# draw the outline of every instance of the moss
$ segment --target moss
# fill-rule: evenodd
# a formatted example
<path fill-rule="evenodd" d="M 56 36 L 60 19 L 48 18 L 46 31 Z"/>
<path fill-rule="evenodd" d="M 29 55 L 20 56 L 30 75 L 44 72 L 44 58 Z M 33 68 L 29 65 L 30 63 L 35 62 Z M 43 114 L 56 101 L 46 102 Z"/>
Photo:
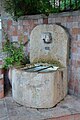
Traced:
<path fill-rule="evenodd" d="M 59 67 L 62 68 L 63 66 L 59 61 L 51 59 L 47 60 L 49 59 L 45 59 L 41 58 L 43 59 L 39 58 L 41 59 L 36 59 L 32 62 L 35 63 L 33 64 L 38 63 L 51 64 Z"/>

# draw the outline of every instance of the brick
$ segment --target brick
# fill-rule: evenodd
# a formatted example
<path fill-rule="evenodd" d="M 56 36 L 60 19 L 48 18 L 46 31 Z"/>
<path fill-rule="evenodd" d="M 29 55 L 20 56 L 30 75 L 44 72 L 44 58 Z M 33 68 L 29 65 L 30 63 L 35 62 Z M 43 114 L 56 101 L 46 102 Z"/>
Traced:
<path fill-rule="evenodd" d="M 74 80 L 69 80 L 68 85 L 69 89 L 73 90 L 74 88 Z"/>
<path fill-rule="evenodd" d="M 74 116 L 74 120 L 80 120 L 80 114 L 75 114 Z"/>
<path fill-rule="evenodd" d="M 67 22 L 72 22 L 73 21 L 73 17 L 72 16 L 68 16 L 67 18 Z"/>
<path fill-rule="evenodd" d="M 48 23 L 55 23 L 55 18 L 48 18 Z"/>
<path fill-rule="evenodd" d="M 34 24 L 34 20 L 29 20 L 28 23 L 28 27 L 29 35 L 33 29 L 36 25 Z"/>
<path fill-rule="evenodd" d="M 71 66 L 72 65 L 76 64 L 76 60 L 72 60 L 71 62 Z"/>
<path fill-rule="evenodd" d="M 2 59 L 1 61 L 0 59 L 0 65 L 4 64 L 3 63 Z"/>
<path fill-rule="evenodd" d="M 13 41 L 11 42 L 18 42 L 18 36 L 12 36 L 11 40 Z"/>
<path fill-rule="evenodd" d="M 66 27 L 71 29 L 72 27 L 72 22 L 66 22 Z"/>
<path fill-rule="evenodd" d="M 76 53 L 77 52 L 77 48 L 75 47 L 73 47 L 72 50 L 73 53 Z"/>
<path fill-rule="evenodd" d="M 67 23 L 63 22 L 65 23 L 61 23 L 62 26 L 67 27 Z"/>
<path fill-rule="evenodd" d="M 66 24 L 67 20 L 67 17 L 61 17 L 61 22 L 64 23 L 65 22 Z"/>
<path fill-rule="evenodd" d="M 78 22 L 72 22 L 72 27 L 74 28 L 78 28 Z"/>
<path fill-rule="evenodd" d="M 77 54 L 80 54 L 80 47 L 77 47 Z"/>
<path fill-rule="evenodd" d="M 80 29 L 80 22 L 78 22 L 78 26 Z"/>
<path fill-rule="evenodd" d="M 16 30 L 12 32 L 13 37 L 14 36 L 17 36 L 17 30 Z"/>
<path fill-rule="evenodd" d="M 71 45 L 73 41 L 76 42 L 77 40 L 77 36 L 78 35 L 75 34 L 71 35 L 71 37 Z M 72 30 L 73 29 L 69 29 L 71 30 L 70 33 L 71 34 Z"/>
<path fill-rule="evenodd" d="M 24 36 L 23 42 L 24 44 L 28 42 L 28 37 L 29 36 L 25 35 Z"/>
<path fill-rule="evenodd" d="M 79 18 L 79 16 L 75 15 L 77 16 L 73 16 L 73 21 L 76 22 L 80 21 Z"/>
<path fill-rule="evenodd" d="M 80 81 L 76 80 L 74 82 L 74 93 L 78 95 L 79 87 L 79 82 Z"/>
<path fill-rule="evenodd" d="M 80 41 L 77 42 L 77 47 L 80 47 Z"/>
<path fill-rule="evenodd" d="M 18 25 L 18 30 L 23 31 L 23 26 Z"/>
<path fill-rule="evenodd" d="M 71 42 L 71 48 L 76 47 L 77 47 L 77 42 L 79 42 L 74 40 L 72 41 Z"/>
<path fill-rule="evenodd" d="M 0 79 L 0 99 L 4 97 L 4 79 Z"/>
<path fill-rule="evenodd" d="M 0 70 L 0 76 L 3 72 L 2 68 L 1 67 Z"/>
<path fill-rule="evenodd" d="M 7 23 L 8 25 L 8 27 L 9 29 L 12 24 L 12 20 L 8 20 Z"/>
<path fill-rule="evenodd" d="M 80 28 L 72 28 L 72 34 L 77 34 L 75 35 L 80 34 Z"/>
<path fill-rule="evenodd" d="M 48 23 L 52 23 L 52 18 L 48 18 Z"/>
<path fill-rule="evenodd" d="M 23 20 L 18 20 L 18 27 L 19 25 L 22 26 L 23 22 Z"/>
<path fill-rule="evenodd" d="M 37 24 L 43 24 L 43 19 L 41 18 L 42 19 L 38 19 Z"/>
<path fill-rule="evenodd" d="M 36 20 L 38 19 L 34 20 L 34 24 L 37 25 L 38 24 L 38 20 Z"/>
<path fill-rule="evenodd" d="M 80 35 L 77 35 L 77 40 L 80 41 Z"/>
<path fill-rule="evenodd" d="M 23 20 L 22 26 L 23 25 L 28 25 L 28 23 L 29 25 L 28 20 Z"/>
<path fill-rule="evenodd" d="M 4 84 L 4 79 L 2 79 L 4 78 L 0 79 L 0 85 Z"/>
<path fill-rule="evenodd" d="M 12 21 L 12 23 L 14 26 L 18 25 L 18 22 L 16 21 Z"/>
<path fill-rule="evenodd" d="M 77 60 L 77 63 L 80 68 L 80 60 Z"/>
<path fill-rule="evenodd" d="M 57 17 L 56 19 L 55 17 L 55 23 L 60 23 L 61 25 L 62 20 L 61 22 L 61 17 Z"/>
<path fill-rule="evenodd" d="M 1 91 L 0 94 L 0 98 L 1 100 L 4 96 L 4 91 Z"/>
<path fill-rule="evenodd" d="M 77 56 L 75 56 L 71 62 L 71 67 L 74 67 L 72 66 L 77 67 L 78 66 L 77 63 L 77 59 L 76 61 Z"/>
<path fill-rule="evenodd" d="M 3 77 L 3 74 L 0 74 L 0 79 L 4 78 Z"/>
<path fill-rule="evenodd" d="M 17 36 L 17 31 L 18 27 L 17 26 L 13 28 L 12 33 L 13 36 Z"/>
<path fill-rule="evenodd" d="M 44 18 L 43 21 L 44 24 L 48 24 L 48 18 Z"/>

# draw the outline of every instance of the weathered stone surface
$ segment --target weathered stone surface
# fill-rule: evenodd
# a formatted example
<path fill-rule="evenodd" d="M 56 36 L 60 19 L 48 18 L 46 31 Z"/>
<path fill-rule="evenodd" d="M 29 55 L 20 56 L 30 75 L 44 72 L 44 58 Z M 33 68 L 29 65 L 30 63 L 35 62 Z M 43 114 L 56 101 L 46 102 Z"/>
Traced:
<path fill-rule="evenodd" d="M 51 72 L 40 72 L 42 73 L 36 72 L 32 72 L 23 70 L 15 69 L 12 70 L 12 89 L 13 99 L 19 103 L 28 107 L 41 108 L 49 108 L 54 106 L 67 95 L 67 56 L 68 58 L 67 52 L 68 36 L 66 32 L 61 26 L 57 25 L 49 25 L 43 24 L 45 25 L 39 25 L 33 29 L 30 38 L 30 60 L 32 63 L 37 62 L 39 61 L 37 60 L 41 60 L 45 62 L 49 61 L 58 61 L 66 68 L 61 68 L 55 71 Z M 47 19 L 45 19 L 45 22 L 47 22 Z"/>
<path fill-rule="evenodd" d="M 56 120 L 54 119 L 59 120 L 73 120 L 72 114 L 73 115 L 75 116 L 76 114 L 76 117 L 74 117 L 74 120 L 80 120 L 80 99 L 79 99 L 76 97 L 67 95 L 64 100 L 59 103 L 58 104 L 56 107 L 48 109 L 37 109 L 25 107 L 19 104 L 18 104 L 13 100 L 12 95 L 13 94 L 8 93 L 7 97 L 6 95 L 5 98 L 0 100 L 0 120 Z M 64 115 L 64 119 L 62 118 Z M 68 118 L 69 117 L 71 118 Z"/>
<path fill-rule="evenodd" d="M 12 78 L 12 89 L 13 99 L 19 103 L 28 107 L 41 108 L 49 108 L 54 106 L 61 100 L 66 96 L 67 92 L 67 69 L 65 68 L 63 69 L 61 69 L 54 72 L 43 73 L 33 72 L 28 72 L 16 69 L 13 69 Z"/>
<path fill-rule="evenodd" d="M 48 25 L 44 24 L 45 25 L 39 25 L 34 28 L 31 33 L 30 38 L 30 60 L 32 63 L 41 60 L 41 61 L 45 59 L 45 61 L 57 60 L 58 61 L 64 66 L 66 67 L 67 65 L 67 55 L 68 49 L 67 51 L 68 46 L 67 48 L 68 42 L 68 36 L 65 30 L 65 28 L 64 30 L 61 26 L 53 24 L 52 26 L 52 24 Z M 52 38 L 52 42 L 48 44 L 49 43 L 44 43 L 44 39 L 43 41 L 42 36 L 45 33 L 49 33 L 47 32 L 51 33 Z"/>

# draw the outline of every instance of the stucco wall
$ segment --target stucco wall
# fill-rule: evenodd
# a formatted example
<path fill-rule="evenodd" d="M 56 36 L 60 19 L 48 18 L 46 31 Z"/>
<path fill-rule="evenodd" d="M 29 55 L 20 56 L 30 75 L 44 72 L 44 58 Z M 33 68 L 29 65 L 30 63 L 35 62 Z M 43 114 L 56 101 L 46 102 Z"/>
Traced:
<path fill-rule="evenodd" d="M 25 16 L 19 19 L 18 22 L 12 20 L 11 18 L 5 17 L 2 18 L 3 24 L 3 29 L 7 32 L 10 39 L 13 40 L 17 40 L 15 41 L 22 39 L 24 40 L 22 41 L 26 44 L 28 52 L 29 52 L 29 51 L 28 47 L 26 43 L 28 40 L 31 32 L 34 27 L 40 24 L 52 24 L 54 23 L 59 24 L 65 27 L 68 31 L 70 35 L 69 46 L 69 48 L 71 48 L 69 53 L 70 55 L 69 63 L 68 68 L 68 77 L 69 81 L 68 83 L 69 89 L 69 93 L 72 94 L 77 95 L 75 96 L 80 96 L 80 11 L 74 11 L 76 12 L 71 12 L 56 14 L 50 14 L 48 17 L 44 15 Z M 3 37 L 3 43 L 4 41 L 4 35 Z"/>

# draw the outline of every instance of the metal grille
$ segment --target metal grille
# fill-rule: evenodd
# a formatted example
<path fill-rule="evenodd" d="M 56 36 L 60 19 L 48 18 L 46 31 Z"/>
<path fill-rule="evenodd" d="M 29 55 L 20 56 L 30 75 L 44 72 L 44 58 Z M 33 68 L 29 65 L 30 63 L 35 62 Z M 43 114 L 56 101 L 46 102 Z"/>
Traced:
<path fill-rule="evenodd" d="M 61 12 L 66 11 L 71 11 L 80 9 L 80 0 L 51 0 L 51 3 L 55 12 L 58 10 L 59 12 L 63 11 Z"/>
<path fill-rule="evenodd" d="M 32 66 L 31 68 L 31 66 L 28 68 L 24 68 L 21 70 L 25 70 L 27 72 L 51 72 L 56 71 L 59 67 L 51 65 L 46 65 L 48 66 L 42 65 L 38 65 L 36 66 Z"/>

